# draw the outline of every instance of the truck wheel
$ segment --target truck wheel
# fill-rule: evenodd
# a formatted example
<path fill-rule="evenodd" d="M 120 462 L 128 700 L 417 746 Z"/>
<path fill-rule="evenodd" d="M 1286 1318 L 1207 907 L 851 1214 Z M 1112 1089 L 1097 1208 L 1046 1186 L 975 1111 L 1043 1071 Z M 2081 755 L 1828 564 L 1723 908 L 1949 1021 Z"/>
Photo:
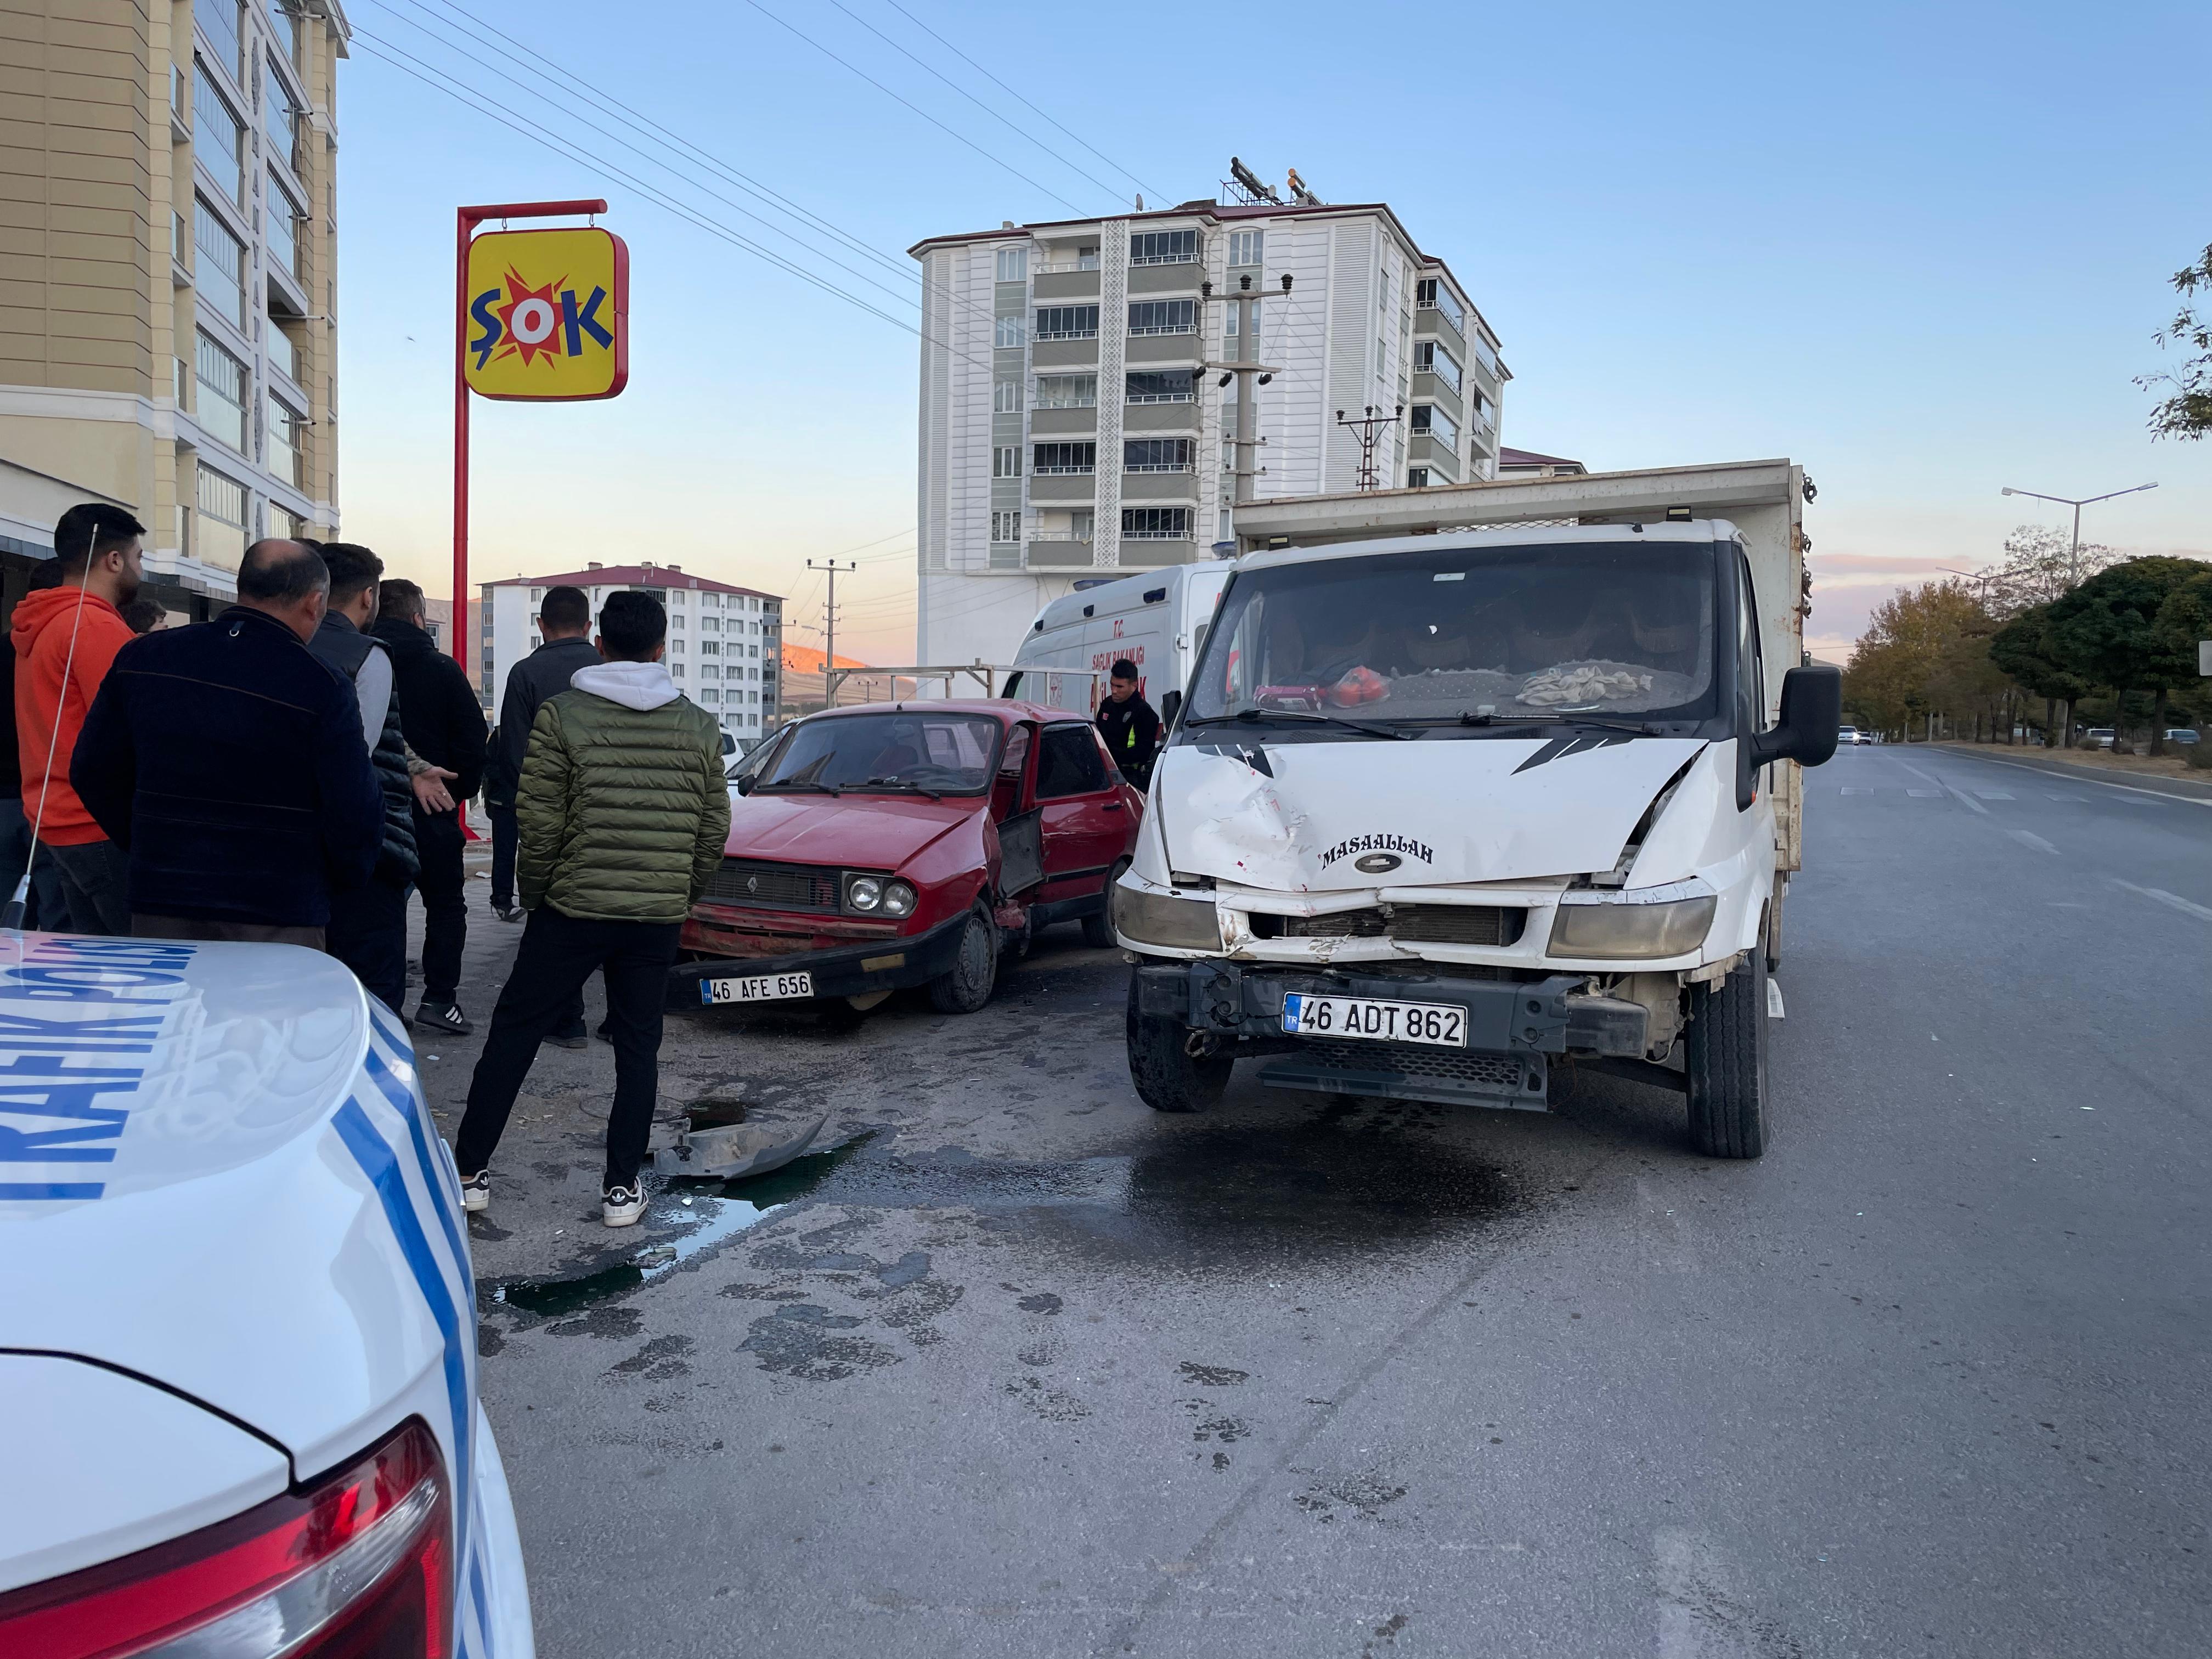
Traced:
<path fill-rule="evenodd" d="M 1766 1145 L 1767 1044 L 1766 961 L 1763 945 L 1753 948 L 1746 961 L 1718 984 L 1691 986 L 1687 1025 L 1684 1035 L 1690 1135 L 1696 1150 L 1710 1158 L 1750 1158 L 1762 1155 Z"/>
<path fill-rule="evenodd" d="M 965 1014 L 978 1011 L 989 1000 L 995 986 L 999 951 L 990 921 L 981 911 L 971 913 L 961 939 L 953 965 L 946 973 L 928 982 L 928 993 L 933 1005 L 939 1012 Z"/>
<path fill-rule="evenodd" d="M 1156 1111 L 1182 1114 L 1201 1111 L 1216 1103 L 1224 1091 L 1234 1062 L 1226 1056 L 1193 1058 L 1187 1050 L 1188 1030 L 1177 1019 L 1139 1012 L 1137 976 L 1132 973 L 1125 1026 L 1128 1062 L 1133 1083 L 1141 1100 Z"/>
<path fill-rule="evenodd" d="M 1082 918 L 1081 926 L 1084 944 L 1091 948 L 1106 948 L 1115 945 L 1115 935 L 1110 912 L 1112 891 L 1129 866 L 1129 861 L 1126 859 L 1116 862 L 1108 874 L 1101 894 L 1107 906 L 1097 914 Z"/>
<path fill-rule="evenodd" d="M 1783 936 L 1784 906 L 1787 887 L 1786 878 L 1778 881 L 1771 900 L 1763 932 L 1766 958 L 1767 971 L 1771 974 L 1778 970 L 1783 957 Z"/>

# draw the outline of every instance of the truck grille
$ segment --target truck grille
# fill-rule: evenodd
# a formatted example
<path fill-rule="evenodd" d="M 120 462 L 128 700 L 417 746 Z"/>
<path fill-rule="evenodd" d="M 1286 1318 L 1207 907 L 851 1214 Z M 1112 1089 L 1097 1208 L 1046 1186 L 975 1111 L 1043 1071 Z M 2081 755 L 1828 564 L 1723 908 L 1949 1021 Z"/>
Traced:
<path fill-rule="evenodd" d="M 708 883 L 703 902 L 738 907 L 789 910 L 836 911 L 838 901 L 837 872 L 811 866 L 726 859 Z"/>
<path fill-rule="evenodd" d="M 1254 932 L 1261 938 L 1392 938 L 1403 942 L 1493 946 L 1510 945 L 1520 939 L 1527 914 L 1524 908 L 1492 906 L 1407 905 L 1391 908 L 1369 908 L 1310 917 L 1253 915 Z"/>

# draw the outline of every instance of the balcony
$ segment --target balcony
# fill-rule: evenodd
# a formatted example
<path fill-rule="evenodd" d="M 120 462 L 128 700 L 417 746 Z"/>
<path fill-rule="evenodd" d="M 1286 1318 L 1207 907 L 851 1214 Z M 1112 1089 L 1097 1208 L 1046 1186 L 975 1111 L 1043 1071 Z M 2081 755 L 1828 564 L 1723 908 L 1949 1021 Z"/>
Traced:
<path fill-rule="evenodd" d="M 1095 337 L 1038 342 L 1031 349 L 1031 366 L 1039 372 L 1064 368 L 1095 368 L 1098 360 L 1098 343 Z"/>
<path fill-rule="evenodd" d="M 1204 276 L 1203 267 L 1194 259 L 1135 265 L 1127 271 L 1127 292 L 1132 296 L 1166 293 L 1176 294 L 1197 292 Z"/>
<path fill-rule="evenodd" d="M 1125 362 L 1132 367 L 1165 363 L 1180 365 L 1196 363 L 1203 356 L 1200 337 L 1194 330 L 1173 333 L 1131 335 L 1125 348 Z"/>
<path fill-rule="evenodd" d="M 1030 417 L 1031 435 L 1039 438 L 1066 436 L 1089 438 L 1097 431 L 1097 410 L 1093 407 L 1067 408 L 1039 408 L 1033 409 Z"/>
<path fill-rule="evenodd" d="M 1033 290 L 1036 301 L 1097 300 L 1101 291 L 1099 270 L 1094 265 L 1085 269 L 1073 266 L 1049 266 L 1038 269 L 1034 279 Z"/>
<path fill-rule="evenodd" d="M 1028 500 L 1037 504 L 1088 502 L 1094 499 L 1096 491 L 1095 474 L 1087 470 L 1081 472 L 1032 474 L 1029 481 Z"/>
<path fill-rule="evenodd" d="M 1122 568 L 1155 568 L 1195 562 L 1197 555 L 1196 543 L 1188 539 L 1151 539 L 1124 538 L 1121 543 L 1119 562 Z"/>
<path fill-rule="evenodd" d="M 1093 563 L 1094 554 L 1092 540 L 1041 535 L 1031 538 L 1027 545 L 1027 568 L 1049 570 L 1090 569 Z"/>

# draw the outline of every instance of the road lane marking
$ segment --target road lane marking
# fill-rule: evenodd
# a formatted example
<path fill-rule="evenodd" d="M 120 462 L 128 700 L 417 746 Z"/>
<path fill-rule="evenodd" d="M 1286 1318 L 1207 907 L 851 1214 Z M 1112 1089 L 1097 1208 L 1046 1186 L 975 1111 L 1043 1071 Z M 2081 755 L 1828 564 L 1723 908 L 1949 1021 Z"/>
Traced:
<path fill-rule="evenodd" d="M 1973 792 L 1978 798 L 1984 800 L 2013 801 L 2016 798 L 2010 793 L 1978 790 Z"/>
<path fill-rule="evenodd" d="M 1872 795 L 1876 792 L 1871 787 L 1846 786 L 1842 787 L 1840 793 L 1844 796 L 1857 795 Z"/>
<path fill-rule="evenodd" d="M 1908 789 L 1906 793 L 1910 798 L 1926 799 L 1942 799 L 1943 793 L 1941 789 Z"/>
<path fill-rule="evenodd" d="M 2023 830 L 2014 829 L 2008 831 L 2012 837 L 2031 848 L 2047 854 L 2057 854 L 2060 850 L 2046 840 L 2031 832 Z"/>
<path fill-rule="evenodd" d="M 2105 787 L 2159 800 L 2212 808 L 2212 799 L 2111 782 L 2100 778 L 2083 778 L 2081 784 Z M 2049 769 L 1983 755 L 1967 755 L 1961 757 L 1981 763 L 2032 771 L 2046 779 L 2055 776 Z"/>
<path fill-rule="evenodd" d="M 1987 816 L 1988 809 L 1967 794 L 1950 785 L 1945 781 L 1908 765 L 1905 769 L 1930 783 L 1935 784 L 1948 796 L 1978 814 Z"/>
<path fill-rule="evenodd" d="M 2106 878 L 2115 885 L 2204 921 L 2212 922 L 2212 907 L 2203 906 L 2167 890 L 2142 886 L 2117 878 Z"/>
<path fill-rule="evenodd" d="M 1776 979 L 1770 975 L 1766 981 L 1767 1014 L 1770 1018 L 1779 1019 L 1786 1017 L 1783 993 Z"/>
<path fill-rule="evenodd" d="M 2046 795 L 2046 799 L 2053 801 L 2079 803 L 2085 803 L 2086 798 L 2073 794 L 2062 794 L 2054 793 Z"/>

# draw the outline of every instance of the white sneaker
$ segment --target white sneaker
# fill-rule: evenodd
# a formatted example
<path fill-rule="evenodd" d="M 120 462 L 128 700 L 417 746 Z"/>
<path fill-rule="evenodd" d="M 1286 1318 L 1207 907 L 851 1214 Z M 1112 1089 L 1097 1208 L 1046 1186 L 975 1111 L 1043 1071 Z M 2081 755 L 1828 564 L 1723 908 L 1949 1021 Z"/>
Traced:
<path fill-rule="evenodd" d="M 625 1227 L 636 1224 L 645 1209 L 645 1197 L 641 1176 L 628 1186 L 608 1187 L 603 1190 L 602 1218 L 604 1224 L 609 1227 Z"/>
<path fill-rule="evenodd" d="M 489 1171 L 485 1170 L 471 1176 L 463 1178 L 461 1182 L 462 1206 L 465 1212 L 479 1212 L 488 1209 L 489 1198 Z"/>

